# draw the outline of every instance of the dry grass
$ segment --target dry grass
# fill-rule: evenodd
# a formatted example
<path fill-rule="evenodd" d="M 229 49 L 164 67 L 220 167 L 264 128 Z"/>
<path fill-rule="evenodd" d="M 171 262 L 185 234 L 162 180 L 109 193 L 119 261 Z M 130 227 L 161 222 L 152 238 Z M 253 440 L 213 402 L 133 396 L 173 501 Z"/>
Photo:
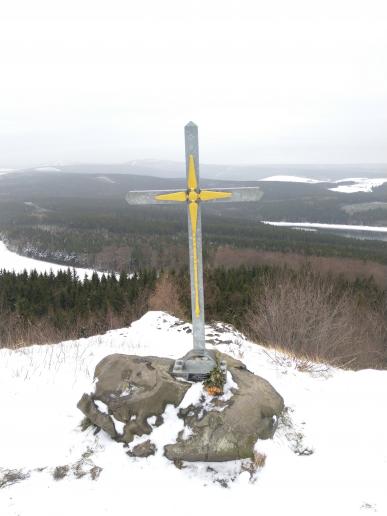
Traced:
<path fill-rule="evenodd" d="M 334 283 L 306 271 L 298 274 L 290 274 L 285 272 L 275 281 L 267 279 L 253 301 L 252 306 L 246 318 L 247 333 L 252 340 L 262 343 L 273 349 L 280 350 L 298 362 L 298 370 L 308 370 L 311 362 L 326 363 L 340 367 L 357 369 L 370 367 L 375 368 L 382 368 L 387 366 L 387 329 L 382 307 L 376 308 L 358 304 L 348 292 L 339 293 L 335 290 Z"/>
<path fill-rule="evenodd" d="M 256 473 L 265 466 L 267 457 L 265 454 L 255 451 L 253 457 L 249 460 L 243 461 L 241 465 L 241 472 L 248 472 L 250 475 L 250 481 L 254 481 L 256 477 Z"/>
<path fill-rule="evenodd" d="M 256 451 L 255 450 L 253 459 L 252 461 L 256 468 L 262 468 L 265 466 L 266 462 L 266 455 Z"/>

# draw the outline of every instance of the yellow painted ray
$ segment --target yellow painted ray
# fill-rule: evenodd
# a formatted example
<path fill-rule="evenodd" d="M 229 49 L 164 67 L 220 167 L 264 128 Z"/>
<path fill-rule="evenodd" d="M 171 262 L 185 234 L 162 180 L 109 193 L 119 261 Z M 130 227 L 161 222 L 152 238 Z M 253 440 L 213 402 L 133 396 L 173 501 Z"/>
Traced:
<path fill-rule="evenodd" d="M 190 202 L 188 206 L 189 206 L 189 210 L 191 223 L 193 255 L 194 282 L 195 298 L 195 313 L 196 317 L 200 317 L 199 291 L 199 284 L 198 263 L 197 240 L 197 233 L 198 211 L 198 206 L 197 202 Z"/>
<path fill-rule="evenodd" d="M 155 196 L 155 200 L 174 201 L 185 202 L 187 199 L 186 192 L 182 191 L 183 192 L 175 192 L 167 194 L 160 194 Z"/>
<path fill-rule="evenodd" d="M 187 181 L 188 189 L 193 190 L 197 189 L 198 185 L 197 177 L 196 174 L 194 158 L 192 154 L 190 154 L 189 157 L 189 161 L 188 176 Z"/>
<path fill-rule="evenodd" d="M 229 198 L 232 196 L 231 192 L 211 191 L 203 190 L 200 193 L 200 200 L 205 201 L 218 199 Z"/>

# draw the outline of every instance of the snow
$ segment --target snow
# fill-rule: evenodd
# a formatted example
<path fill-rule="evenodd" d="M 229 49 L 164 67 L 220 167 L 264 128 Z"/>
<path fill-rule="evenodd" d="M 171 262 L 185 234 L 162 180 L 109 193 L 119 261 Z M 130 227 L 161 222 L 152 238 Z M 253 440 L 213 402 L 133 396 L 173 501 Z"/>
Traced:
<path fill-rule="evenodd" d="M 103 182 L 111 184 L 115 184 L 117 182 L 112 179 L 106 176 L 99 176 L 94 179 L 101 181 L 102 182 Z"/>
<path fill-rule="evenodd" d="M 112 414 L 111 418 L 113 421 L 115 428 L 116 432 L 120 435 L 123 435 L 124 431 L 125 423 L 118 421 Z"/>
<path fill-rule="evenodd" d="M 16 273 L 20 273 L 27 269 L 28 273 L 35 269 L 39 273 L 49 272 L 52 270 L 54 274 L 60 271 L 68 271 L 69 266 L 60 265 L 27 257 L 19 255 L 11 251 L 6 247 L 5 243 L 0 240 L 0 270 L 16 271 Z M 95 271 L 91 269 L 81 268 L 74 268 L 70 267 L 71 270 L 75 270 L 79 279 L 84 279 L 86 275 L 90 278 Z M 98 273 L 101 277 L 103 273 L 99 272 Z"/>
<path fill-rule="evenodd" d="M 50 166 L 42 166 L 34 169 L 35 171 L 42 172 L 60 172 L 61 170 L 61 169 L 56 167 Z"/>
<path fill-rule="evenodd" d="M 16 169 L 8 168 L 0 168 L 0 176 L 8 174 L 12 172 L 16 171 Z"/>
<path fill-rule="evenodd" d="M 284 182 L 288 182 L 305 183 L 314 184 L 324 182 L 319 180 L 308 178 L 296 176 L 282 175 L 274 175 L 276 176 L 272 176 L 261 179 L 260 181 L 267 181 Z"/>
<path fill-rule="evenodd" d="M 102 431 L 94 435 L 92 427 L 82 432 L 79 426 L 82 416 L 76 405 L 82 394 L 93 390 L 93 375 L 96 364 L 108 354 L 115 353 L 162 356 L 179 358 L 192 347 L 190 325 L 162 312 L 149 312 L 130 326 L 101 335 L 54 345 L 36 346 L 14 350 L 0 349 L 0 405 L 2 409 L 2 423 L 0 427 L 0 482 L 5 470 L 19 470 L 28 478 L 0 489 L 0 514 L 8 516 L 59 516 L 71 514 L 92 514 L 96 516 L 119 514 L 128 509 L 145 514 L 171 514 L 182 511 L 188 515 L 197 515 L 198 511 L 235 515 L 247 506 L 254 513 L 272 516 L 280 514 L 357 516 L 372 513 L 387 515 L 385 481 L 387 474 L 387 449 L 385 429 L 387 422 L 387 371 L 364 370 L 356 372 L 339 370 L 321 365 L 311 365 L 306 372 L 300 372 L 291 358 L 249 342 L 239 333 L 223 323 L 206 327 L 207 338 L 216 343 L 214 347 L 244 362 L 251 371 L 264 377 L 283 395 L 287 409 L 272 440 L 256 442 L 256 451 L 267 456 L 265 465 L 251 478 L 242 461 L 219 463 L 184 463 L 180 470 L 163 456 L 163 445 L 174 441 L 184 425 L 172 405 L 166 406 L 163 425 L 154 428 L 151 435 L 136 438 L 131 447 L 150 438 L 157 446 L 156 455 L 143 459 L 129 457 L 122 445 L 112 440 Z M 190 386 L 181 406 L 196 402 L 203 392 L 199 382 Z M 69 465 L 69 473 L 62 480 L 53 480 L 55 467 Z M 97 466 L 103 469 L 94 481 L 91 477 Z M 227 390 L 236 389 L 229 374 Z M 183 436 L 190 436 L 188 428 Z"/>
<path fill-rule="evenodd" d="M 95 404 L 101 413 L 108 414 L 108 409 L 107 405 L 103 402 L 99 400 L 97 400 L 96 399 Z"/>
<path fill-rule="evenodd" d="M 368 192 L 372 192 L 373 189 L 382 185 L 387 182 L 387 178 L 346 178 L 335 181 L 333 182 L 340 186 L 328 189 L 336 192 L 347 193 Z M 286 175 L 275 175 L 259 180 L 262 181 L 291 182 L 298 183 L 309 183 L 307 184 L 325 183 L 330 182 L 310 178 Z M 348 185 L 340 184 L 349 182 L 353 184 Z"/>
<path fill-rule="evenodd" d="M 310 228 L 330 229 L 334 229 L 356 231 L 376 232 L 385 233 L 387 232 L 387 227 L 383 226 L 374 226 L 358 225 L 336 224 L 313 223 L 305 222 L 283 222 L 265 221 L 261 221 L 262 223 L 275 226 L 284 227 Z"/>
<path fill-rule="evenodd" d="M 224 386 L 224 391 L 222 395 L 215 398 L 208 394 L 206 390 L 203 389 L 202 383 L 193 384 L 187 392 L 179 407 L 182 408 L 187 408 L 191 405 L 194 407 L 200 406 L 201 410 L 198 414 L 199 419 L 203 416 L 205 411 L 222 411 L 226 408 L 226 404 L 220 406 L 217 402 L 227 402 L 233 397 L 233 390 L 237 390 L 238 386 L 233 379 L 231 374 L 228 370 L 227 372 L 226 382 Z"/>
<path fill-rule="evenodd" d="M 336 192 L 347 193 L 368 192 L 372 192 L 374 188 L 378 187 L 382 185 L 387 182 L 387 178 L 349 178 L 336 181 L 337 184 L 341 183 L 350 182 L 354 183 L 350 185 L 341 185 L 337 187 L 328 189 Z"/>

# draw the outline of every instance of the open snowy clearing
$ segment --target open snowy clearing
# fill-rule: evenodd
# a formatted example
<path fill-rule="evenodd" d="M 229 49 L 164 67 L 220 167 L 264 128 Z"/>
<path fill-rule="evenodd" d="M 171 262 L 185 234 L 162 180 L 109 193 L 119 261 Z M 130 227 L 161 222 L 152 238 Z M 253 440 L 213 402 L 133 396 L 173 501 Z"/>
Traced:
<path fill-rule="evenodd" d="M 93 269 L 79 268 L 74 268 L 69 266 L 60 265 L 27 257 L 19 255 L 17 253 L 10 251 L 2 241 L 0 241 L 0 270 L 14 271 L 19 274 L 25 270 L 28 272 L 35 270 L 39 273 L 48 273 L 52 270 L 54 274 L 60 271 L 67 271 L 69 267 L 72 271 L 74 269 L 81 280 L 87 275 L 90 279 L 94 271 Z M 96 271 L 101 277 L 103 273 Z"/>
<path fill-rule="evenodd" d="M 319 229 L 333 229 L 355 231 L 377 232 L 382 233 L 387 233 L 387 227 L 383 226 L 373 226 L 357 225 L 335 224 L 314 223 L 302 222 L 283 222 L 265 221 L 261 221 L 262 223 L 275 226 L 282 227 L 312 228 Z"/>
<path fill-rule="evenodd" d="M 50 166 L 41 166 L 36 168 L 33 170 L 40 172 L 60 172 L 61 170 L 61 169 L 56 167 Z"/>
<path fill-rule="evenodd" d="M 342 183 L 351 182 L 354 184 L 346 185 L 340 185 L 334 188 L 330 188 L 331 191 L 334 191 L 344 193 L 369 192 L 372 192 L 374 188 L 381 186 L 387 182 L 387 178 L 372 178 L 374 179 L 366 178 L 349 178 L 336 181 L 337 184 Z"/>
<path fill-rule="evenodd" d="M 114 442 L 102 431 L 95 435 L 90 427 L 83 433 L 79 426 L 82 416 L 76 405 L 82 394 L 91 391 L 95 365 L 105 356 L 114 352 L 178 358 L 193 346 L 189 325 L 161 312 L 149 312 L 130 327 L 109 332 L 104 335 L 54 345 L 36 346 L 15 350 L 0 349 L 0 402 L 2 409 L 2 423 L 0 427 L 0 514 L 10 516 L 59 516 L 73 514 L 111 515 L 139 511 L 145 515 L 179 513 L 196 516 L 198 511 L 234 515 L 243 510 L 264 515 L 295 514 L 303 516 L 335 514 L 346 515 L 387 514 L 387 497 L 385 487 L 387 472 L 386 404 L 387 372 L 370 370 L 355 372 L 337 370 L 316 365 L 301 373 L 290 359 L 248 342 L 239 334 L 224 324 L 207 327 L 207 341 L 221 351 L 243 361 L 251 371 L 267 379 L 284 398 L 287 411 L 273 440 L 257 442 L 256 449 L 267 456 L 266 465 L 250 478 L 250 473 L 243 470 L 243 461 L 227 463 L 184 463 L 180 470 L 163 456 L 163 444 L 174 440 L 182 425 L 173 406 L 166 407 L 163 425 L 155 429 L 150 437 L 158 447 L 157 455 L 144 459 L 130 458 L 121 444 Z M 198 386 L 193 384 L 185 401 L 196 398 Z M 149 437 L 136 439 L 135 445 Z"/>
<path fill-rule="evenodd" d="M 260 181 L 277 182 L 286 182 L 307 183 L 312 184 L 325 182 L 325 181 L 308 178 L 296 176 L 282 175 L 274 175 L 276 176 L 272 176 L 261 179 Z"/>
<path fill-rule="evenodd" d="M 335 181 L 333 182 L 340 186 L 329 188 L 329 190 L 342 193 L 372 192 L 374 188 L 381 186 L 387 182 L 387 178 L 346 178 Z M 325 183 L 330 182 L 303 177 L 286 175 L 275 175 L 260 180 L 260 181 L 283 182 L 304 183 L 308 184 Z M 353 183 L 351 184 L 342 184 L 340 183 Z"/>

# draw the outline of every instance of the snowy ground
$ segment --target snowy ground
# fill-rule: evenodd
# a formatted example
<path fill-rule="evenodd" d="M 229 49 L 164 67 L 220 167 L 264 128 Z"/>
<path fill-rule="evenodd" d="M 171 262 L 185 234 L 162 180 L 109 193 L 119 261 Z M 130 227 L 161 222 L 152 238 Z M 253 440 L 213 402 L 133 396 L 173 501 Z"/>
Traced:
<path fill-rule="evenodd" d="M 18 273 L 22 272 L 26 270 L 29 272 L 36 269 L 38 273 L 50 272 L 51 269 L 55 274 L 59 271 L 66 271 L 69 266 L 65 266 L 22 256 L 9 250 L 4 243 L 0 240 L 0 270 L 4 269 Z M 79 278 L 83 279 L 86 275 L 90 278 L 94 271 L 93 269 L 79 268 L 74 268 Z M 101 277 L 102 273 L 97 272 Z"/>
<path fill-rule="evenodd" d="M 94 367 L 106 355 L 116 352 L 144 355 L 180 357 L 191 347 L 190 326 L 162 312 L 150 312 L 129 328 L 109 332 L 104 335 L 46 346 L 35 346 L 14 351 L 0 349 L 0 514 L 5 516 L 59 516 L 73 514 L 111 515 L 138 512 L 145 515 L 216 513 L 226 515 L 237 514 L 244 510 L 251 514 L 277 515 L 282 514 L 305 516 L 335 514 L 346 516 L 387 513 L 386 479 L 387 475 L 386 409 L 387 371 L 348 372 L 316 366 L 305 372 L 298 371 L 293 362 L 282 355 L 269 354 L 260 346 L 247 342 L 241 335 L 222 324 L 207 329 L 207 342 L 245 362 L 249 369 L 269 380 L 285 399 L 288 414 L 280 424 L 273 440 L 257 442 L 256 449 L 267 456 L 266 464 L 252 479 L 241 462 L 214 464 L 184 464 L 180 470 L 162 456 L 162 445 L 173 440 L 182 426 L 175 409 L 169 405 L 164 416 L 165 424 L 153 431 L 152 438 L 158 446 L 157 455 L 144 459 L 129 458 L 125 449 L 102 432 L 95 435 L 90 427 L 83 433 L 79 426 L 82 415 L 75 406 L 83 392 L 91 392 Z M 185 395 L 195 399 L 195 385 Z M 12 475 L 21 479 L 11 484 Z"/>

